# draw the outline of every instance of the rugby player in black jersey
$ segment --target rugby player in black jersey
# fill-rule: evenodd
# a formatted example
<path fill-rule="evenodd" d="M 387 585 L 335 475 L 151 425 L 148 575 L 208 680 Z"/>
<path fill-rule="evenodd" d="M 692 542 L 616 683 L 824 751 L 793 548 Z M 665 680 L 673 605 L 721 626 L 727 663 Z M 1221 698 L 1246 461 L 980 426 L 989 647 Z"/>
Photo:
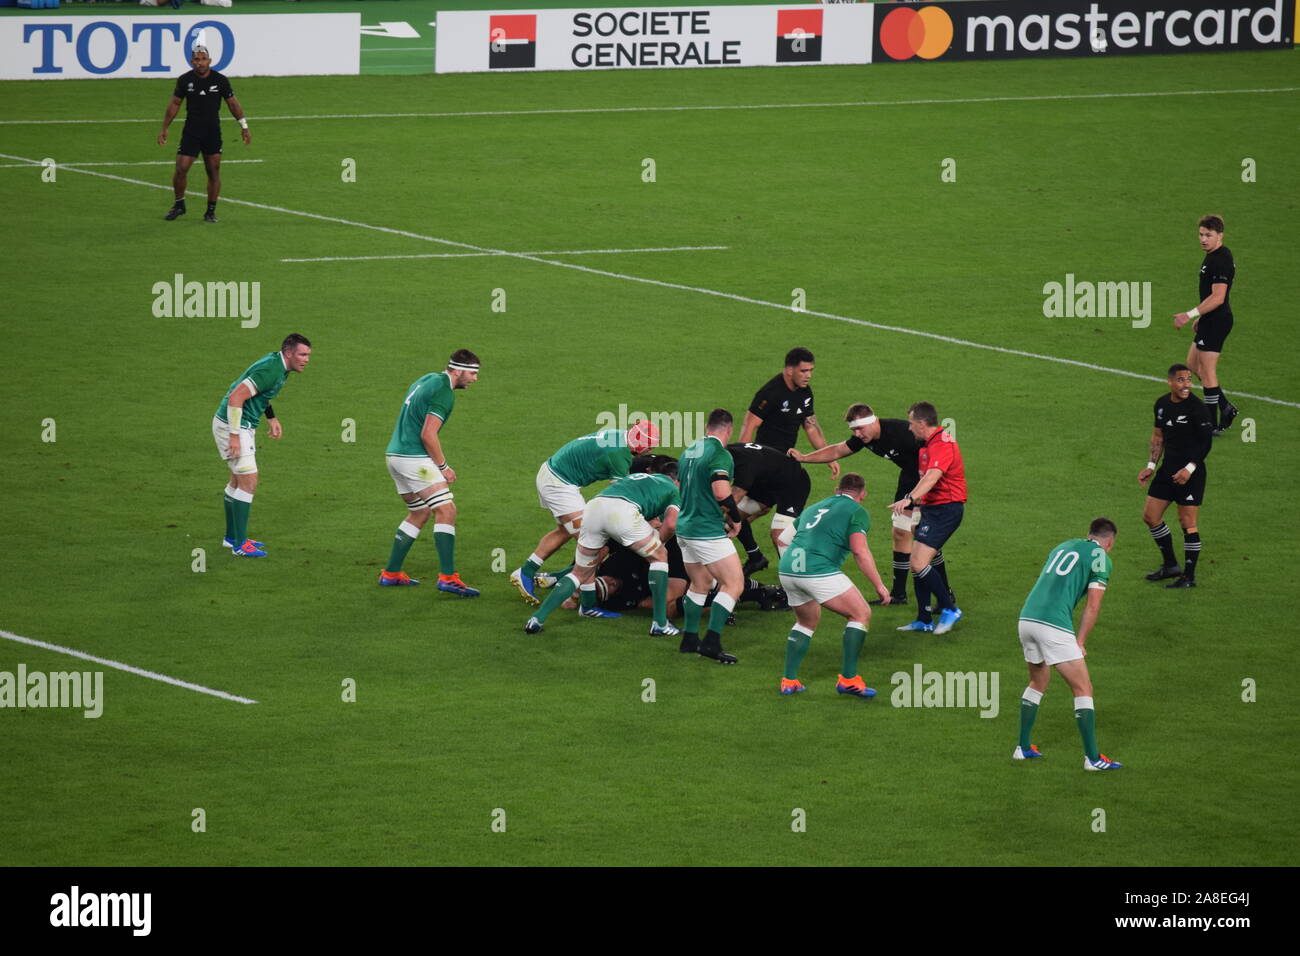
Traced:
<path fill-rule="evenodd" d="M 1175 328 L 1181 328 L 1190 320 L 1193 324 L 1193 342 L 1189 349 L 1187 364 L 1202 384 L 1213 435 L 1222 434 L 1239 414 L 1239 409 L 1229 401 L 1219 385 L 1217 365 L 1226 338 L 1232 329 L 1234 320 L 1229 299 L 1231 286 L 1235 277 L 1235 264 L 1230 250 L 1223 244 L 1224 222 L 1218 215 L 1207 215 L 1198 222 L 1198 233 L 1201 246 L 1206 253 L 1199 271 L 1199 294 L 1201 299 L 1198 306 L 1174 317 Z"/>
<path fill-rule="evenodd" d="M 813 394 L 809 384 L 815 366 L 813 353 L 805 348 L 797 347 L 790 350 L 785 357 L 783 370 L 763 385 L 756 393 L 745 416 L 739 439 L 741 443 L 755 442 L 784 452 L 796 444 L 800 427 L 806 432 L 814 449 L 826 446 L 826 438 L 815 416 Z M 831 463 L 832 476 L 838 478 L 839 465 Z"/>
<path fill-rule="evenodd" d="M 752 442 L 727 445 L 734 461 L 733 494 L 746 519 L 737 537 L 745 548 L 748 556 L 743 570 L 747 576 L 766 568 L 769 562 L 756 543 L 751 523 L 773 507 L 777 512 L 772 518 L 770 534 L 779 556 L 794 534 L 795 520 L 806 504 L 811 490 L 811 482 L 805 470 L 783 450 Z"/>
<path fill-rule="evenodd" d="M 181 136 L 172 183 L 175 197 L 174 204 L 164 218 L 173 220 L 186 213 L 185 198 L 188 172 L 195 159 L 202 153 L 208 180 L 206 222 L 217 222 L 215 210 L 220 190 L 220 168 L 222 149 L 220 122 L 220 108 L 223 98 L 240 126 L 242 139 L 245 145 L 251 144 L 251 137 L 243 110 L 234 94 L 227 77 L 211 68 L 211 61 L 206 47 L 195 45 L 191 59 L 193 69 L 178 77 L 158 138 L 159 145 L 166 145 L 168 128 L 177 114 L 183 99 L 186 104 L 186 118 Z"/>
<path fill-rule="evenodd" d="M 922 444 L 912 432 L 906 419 L 881 419 L 876 417 L 870 405 L 858 402 L 848 409 L 845 418 L 853 434 L 845 441 L 805 455 L 792 450 L 789 454 L 801 462 L 812 463 L 830 462 L 853 454 L 865 448 L 876 455 L 892 462 L 901 470 L 893 500 L 900 500 L 915 488 L 920 479 L 918 468 L 918 453 Z M 920 521 L 920 509 L 914 506 L 909 513 L 893 518 L 893 578 L 889 607 L 907 603 L 907 585 L 913 540 L 913 530 Z M 937 551 L 930 565 L 942 578 L 945 589 L 949 591 L 945 560 L 942 551 Z"/>
<path fill-rule="evenodd" d="M 1190 588 L 1196 586 L 1195 571 L 1201 548 L 1197 522 L 1198 510 L 1203 500 L 1206 484 L 1205 459 L 1212 447 L 1212 424 L 1205 404 L 1192 394 L 1192 372 L 1185 364 L 1174 364 L 1168 371 L 1169 392 L 1157 399 L 1154 405 L 1155 422 L 1150 444 L 1150 459 L 1137 478 L 1144 487 L 1151 481 L 1142 517 L 1162 554 L 1162 567 L 1146 576 L 1150 580 L 1176 579 L 1166 588 Z M 1184 534 L 1184 565 L 1179 568 L 1174 552 L 1171 533 L 1162 517 L 1172 501 L 1176 502 L 1179 521 Z"/>

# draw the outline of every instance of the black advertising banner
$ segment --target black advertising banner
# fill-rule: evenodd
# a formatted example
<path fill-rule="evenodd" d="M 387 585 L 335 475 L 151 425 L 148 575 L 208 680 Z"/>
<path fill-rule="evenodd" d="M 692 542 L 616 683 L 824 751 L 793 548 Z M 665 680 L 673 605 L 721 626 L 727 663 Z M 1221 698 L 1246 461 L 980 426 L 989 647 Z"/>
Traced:
<path fill-rule="evenodd" d="M 1115 0 L 957 0 L 932 4 L 888 3 L 876 4 L 872 62 L 959 60 L 1278 49 L 1291 49 L 1296 18 L 1296 0 Z"/>

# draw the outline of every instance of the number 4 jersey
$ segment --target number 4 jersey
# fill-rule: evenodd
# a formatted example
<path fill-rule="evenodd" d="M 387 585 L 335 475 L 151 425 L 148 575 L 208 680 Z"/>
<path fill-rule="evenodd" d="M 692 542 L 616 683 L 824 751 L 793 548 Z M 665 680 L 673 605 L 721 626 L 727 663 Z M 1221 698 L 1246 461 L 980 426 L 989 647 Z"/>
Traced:
<path fill-rule="evenodd" d="M 1104 549 L 1096 542 L 1088 539 L 1071 539 L 1054 548 L 1028 597 L 1020 614 L 1020 619 L 1034 621 L 1073 632 L 1073 610 L 1086 591 L 1091 588 L 1106 589 L 1113 562 Z"/>

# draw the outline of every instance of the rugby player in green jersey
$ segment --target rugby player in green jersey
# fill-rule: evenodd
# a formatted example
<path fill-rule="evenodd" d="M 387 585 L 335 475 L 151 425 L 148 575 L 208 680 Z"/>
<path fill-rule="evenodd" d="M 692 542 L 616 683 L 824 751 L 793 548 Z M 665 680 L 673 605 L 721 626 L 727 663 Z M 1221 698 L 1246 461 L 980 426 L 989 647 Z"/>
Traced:
<path fill-rule="evenodd" d="M 851 552 L 860 570 L 875 588 L 881 602 L 888 605 L 891 593 L 881 580 L 866 540 L 871 520 L 861 504 L 867 494 L 863 477 L 849 472 L 839 479 L 835 495 L 806 507 L 799 516 L 794 537 L 780 559 L 779 579 L 797 619 L 787 639 L 785 669 L 779 692 L 786 695 L 804 692 L 807 687 L 798 680 L 798 670 L 818 625 L 823 606 L 846 618 L 843 640 L 842 670 L 835 685 L 838 693 L 869 699 L 877 695 L 858 673 L 858 661 L 872 614 L 865 598 L 841 568 L 847 555 Z"/>
<path fill-rule="evenodd" d="M 463 597 L 477 597 L 481 592 L 464 584 L 454 566 L 456 508 L 448 485 L 456 480 L 456 472 L 449 467 L 441 442 L 441 430 L 451 416 L 455 401 L 454 390 L 466 388 L 479 378 L 480 359 L 467 348 L 452 352 L 446 371 L 424 375 L 409 388 L 386 451 L 386 466 L 409 513 L 396 532 L 388 563 L 377 582 L 382 586 L 414 585 L 420 583 L 401 570 L 406 556 L 431 514 L 434 518 L 434 541 L 440 564 L 438 589 Z"/>
<path fill-rule="evenodd" d="M 546 559 L 579 533 L 586 503 L 581 493 L 581 489 L 598 481 L 617 479 L 628 475 L 633 456 L 640 456 L 659 444 L 659 429 L 650 421 L 638 421 L 626 430 L 608 429 L 582 436 L 567 443 L 540 466 L 535 480 L 540 505 L 553 515 L 557 526 L 543 536 L 525 564 L 511 573 L 510 580 L 528 603 L 535 606 L 541 603 L 536 596 L 534 578 Z M 559 579 L 568 573 L 571 568 L 555 576 Z"/>
<path fill-rule="evenodd" d="M 682 506 L 678 522 L 678 539 L 690 583 L 684 601 L 684 631 L 679 648 L 680 653 L 696 653 L 724 664 L 736 664 L 737 658 L 721 649 L 720 634 L 744 587 L 744 573 L 732 540 L 745 520 L 733 496 L 734 461 L 726 447 L 734 431 L 733 417 L 726 409 L 713 409 L 706 421 L 705 435 L 690 445 L 679 459 Z M 715 580 L 719 586 L 712 605 L 704 639 L 698 633 L 704 606 Z"/>
<path fill-rule="evenodd" d="M 648 473 L 649 455 L 632 462 L 632 471 L 601 492 L 584 506 L 573 571 L 563 577 L 536 613 L 525 625 L 525 633 L 532 634 L 540 632 L 547 617 L 579 588 L 581 601 L 579 611 L 583 617 L 616 618 L 621 615 L 598 608 L 595 584 L 596 570 L 608 541 L 612 538 L 650 562 L 648 580 L 652 596 L 653 622 L 649 632 L 651 636 L 675 636 L 681 632 L 667 621 L 668 555 L 663 542 L 674 534 L 680 505 L 680 497 L 676 477 L 677 463 L 670 460 L 660 473 Z"/>
<path fill-rule="evenodd" d="M 1020 614 L 1019 631 L 1030 680 L 1020 702 L 1020 738 L 1012 759 L 1034 759 L 1044 756 L 1030 741 L 1032 727 L 1054 666 L 1074 693 L 1074 711 L 1084 750 L 1084 770 L 1091 771 L 1115 770 L 1123 767 L 1099 752 L 1095 729 L 1095 714 L 1091 682 L 1084 659 L 1084 644 L 1098 617 L 1112 567 L 1109 554 L 1114 542 L 1117 526 L 1106 517 L 1093 520 L 1086 539 L 1070 539 L 1053 548 Z M 1076 635 L 1073 626 L 1073 609 L 1086 592 L 1087 600 Z"/>
<path fill-rule="evenodd" d="M 270 438 L 281 438 L 282 428 L 269 403 L 278 395 L 290 372 L 302 372 L 308 364 L 312 349 L 311 344 L 304 336 L 294 333 L 285 338 L 279 350 L 265 355 L 247 369 L 230 385 L 215 414 L 212 429 L 218 452 L 228 465 L 231 477 L 224 491 L 226 529 L 223 544 L 239 557 L 266 557 L 263 542 L 248 539 L 247 528 L 251 506 L 258 481 L 258 469 L 255 457 L 255 431 L 264 413 L 267 417 Z"/>

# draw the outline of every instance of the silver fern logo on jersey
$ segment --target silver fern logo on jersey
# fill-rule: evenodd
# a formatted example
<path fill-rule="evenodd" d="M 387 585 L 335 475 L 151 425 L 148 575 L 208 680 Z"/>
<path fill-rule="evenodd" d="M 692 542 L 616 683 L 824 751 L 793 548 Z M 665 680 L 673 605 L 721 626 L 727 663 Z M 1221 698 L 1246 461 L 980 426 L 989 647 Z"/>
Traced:
<path fill-rule="evenodd" d="M 154 316 L 160 318 L 240 318 L 242 328 L 256 328 L 260 323 L 260 281 L 187 281 L 182 273 L 176 273 L 171 281 L 161 280 L 153 285 L 151 291 L 154 297 L 152 311 Z"/>

